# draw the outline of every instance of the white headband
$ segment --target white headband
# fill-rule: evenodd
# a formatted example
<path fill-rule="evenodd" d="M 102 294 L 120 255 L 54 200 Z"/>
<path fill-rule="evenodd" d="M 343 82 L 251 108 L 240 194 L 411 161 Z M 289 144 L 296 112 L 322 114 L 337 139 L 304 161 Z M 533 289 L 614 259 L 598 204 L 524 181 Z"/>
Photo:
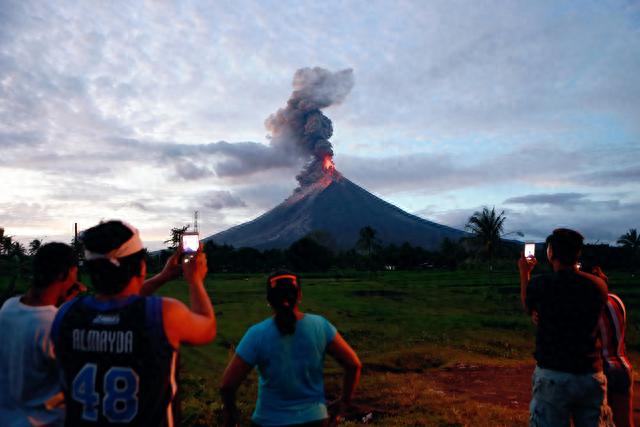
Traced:
<path fill-rule="evenodd" d="M 123 221 L 122 223 L 131 230 L 133 234 L 130 239 L 117 248 L 109 252 L 104 254 L 93 252 L 85 250 L 85 260 L 105 259 L 109 260 L 113 265 L 119 266 L 120 264 L 117 258 L 122 258 L 133 254 L 143 249 L 144 247 L 140 237 L 139 231 L 134 227 Z"/>

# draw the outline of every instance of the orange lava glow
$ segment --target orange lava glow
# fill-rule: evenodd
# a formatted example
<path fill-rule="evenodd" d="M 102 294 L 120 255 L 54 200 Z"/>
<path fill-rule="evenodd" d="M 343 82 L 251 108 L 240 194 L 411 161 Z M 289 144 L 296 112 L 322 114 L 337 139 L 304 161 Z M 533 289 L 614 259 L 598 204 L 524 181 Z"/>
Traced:
<path fill-rule="evenodd" d="M 331 173 L 335 170 L 335 166 L 333 162 L 332 157 L 328 155 L 324 157 L 323 164 L 323 171 Z"/>

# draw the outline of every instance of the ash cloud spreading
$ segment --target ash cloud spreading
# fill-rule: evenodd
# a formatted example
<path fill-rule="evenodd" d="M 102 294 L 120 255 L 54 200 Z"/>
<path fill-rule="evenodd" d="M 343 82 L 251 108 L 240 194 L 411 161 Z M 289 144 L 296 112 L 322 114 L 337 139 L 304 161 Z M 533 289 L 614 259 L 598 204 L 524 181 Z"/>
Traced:
<path fill-rule="evenodd" d="M 203 179 L 211 176 L 226 177 L 240 177 L 276 168 L 288 168 L 298 164 L 301 160 L 305 162 L 303 170 L 296 176 L 301 189 L 320 180 L 326 174 L 323 165 L 326 157 L 333 158 L 333 147 L 329 140 L 333 133 L 332 121 L 320 111 L 327 107 L 341 103 L 354 86 L 353 70 L 349 69 L 333 72 L 319 67 L 298 69 L 293 76 L 293 91 L 285 107 L 270 115 L 264 122 L 269 134 L 269 145 L 253 142 L 239 142 L 231 143 L 224 141 L 202 144 L 150 143 L 124 138 L 114 138 L 109 142 L 132 149 L 139 148 L 146 160 L 150 153 L 156 153 L 157 161 L 172 163 L 176 176 L 189 181 Z"/>
<path fill-rule="evenodd" d="M 279 110 L 266 119 L 265 125 L 270 134 L 270 146 L 277 150 L 303 159 L 307 161 L 302 171 L 296 176 L 301 188 L 305 187 L 318 181 L 323 175 L 323 162 L 326 157 L 333 158 L 333 147 L 329 140 L 333 133 L 332 121 L 320 111 L 321 109 L 341 103 L 349 93 L 354 85 L 353 69 L 347 69 L 334 72 L 318 67 L 297 69 L 293 79 L 293 91 L 287 103 L 286 107 Z"/>

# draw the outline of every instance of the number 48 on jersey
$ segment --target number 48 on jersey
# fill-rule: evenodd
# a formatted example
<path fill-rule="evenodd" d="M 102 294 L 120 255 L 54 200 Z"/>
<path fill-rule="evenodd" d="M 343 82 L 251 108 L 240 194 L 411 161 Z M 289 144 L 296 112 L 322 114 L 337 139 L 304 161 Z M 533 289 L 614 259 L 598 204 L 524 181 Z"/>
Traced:
<path fill-rule="evenodd" d="M 72 398 L 83 406 L 82 418 L 88 421 L 98 422 L 100 408 L 103 415 L 110 423 L 126 423 L 132 421 L 138 412 L 139 377 L 133 369 L 122 367 L 112 367 L 104 374 L 103 381 L 102 399 L 96 388 L 96 378 L 98 371 L 97 365 L 92 363 L 86 363 L 74 378 L 71 389 Z"/>

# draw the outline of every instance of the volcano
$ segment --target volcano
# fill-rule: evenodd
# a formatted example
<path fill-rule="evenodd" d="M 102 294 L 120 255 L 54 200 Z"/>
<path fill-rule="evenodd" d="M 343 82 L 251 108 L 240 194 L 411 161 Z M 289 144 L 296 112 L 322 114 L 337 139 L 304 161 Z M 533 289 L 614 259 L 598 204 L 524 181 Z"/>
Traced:
<path fill-rule="evenodd" d="M 273 209 L 253 220 L 206 238 L 220 244 L 229 244 L 235 247 L 252 247 L 257 249 L 286 248 L 296 241 L 315 231 L 329 233 L 338 249 L 351 249 L 358 240 L 360 229 L 369 226 L 373 228 L 379 241 L 384 244 L 401 244 L 405 242 L 428 249 L 436 249 L 445 238 L 456 240 L 467 234 L 459 230 L 431 222 L 410 214 L 379 198 L 347 179 L 335 169 L 333 146 L 329 140 L 334 132 L 332 122 L 321 110 L 341 103 L 351 90 L 354 84 L 352 68 L 334 72 L 319 67 L 298 69 L 295 73 L 292 84 L 294 89 L 286 105 L 266 119 L 265 126 L 270 133 L 269 152 L 280 154 L 284 158 L 296 157 L 306 162 L 302 170 L 296 177 L 299 186 L 290 197 Z"/>
<path fill-rule="evenodd" d="M 218 244 L 227 244 L 237 247 L 252 247 L 257 249 L 286 248 L 299 239 L 315 231 L 328 232 L 335 240 L 338 249 L 350 249 L 357 243 L 361 227 L 369 226 L 376 230 L 376 237 L 383 244 L 401 244 L 405 242 L 428 249 L 437 249 L 445 238 L 456 240 L 466 235 L 463 231 L 429 221 L 411 214 L 379 198 L 331 169 L 321 180 L 303 190 L 299 190 L 279 205 L 255 219 L 209 237 L 204 240 L 212 240 Z"/>

